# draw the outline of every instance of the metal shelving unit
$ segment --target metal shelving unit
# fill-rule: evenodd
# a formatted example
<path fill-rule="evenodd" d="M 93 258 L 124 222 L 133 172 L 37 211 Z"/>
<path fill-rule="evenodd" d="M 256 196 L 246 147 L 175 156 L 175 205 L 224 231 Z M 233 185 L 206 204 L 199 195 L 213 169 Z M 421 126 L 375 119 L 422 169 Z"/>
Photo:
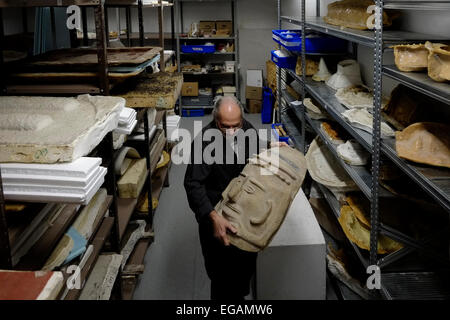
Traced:
<path fill-rule="evenodd" d="M 235 17 L 237 9 L 236 0 L 175 0 L 175 4 L 177 15 L 177 19 L 179 22 L 179 27 L 176 38 L 178 70 L 178 72 L 181 72 L 181 57 L 192 57 L 194 56 L 199 58 L 211 56 L 233 56 L 233 61 L 235 61 L 235 72 L 232 73 L 226 72 L 216 74 L 225 75 L 234 75 L 234 85 L 236 88 L 236 95 L 238 99 L 240 99 L 239 62 L 239 34 Z M 218 37 L 183 37 L 184 32 L 183 7 L 186 2 L 196 3 L 203 2 L 213 3 L 216 2 L 229 2 L 231 6 L 231 20 L 233 25 L 232 36 Z M 181 42 L 187 40 L 192 42 L 203 41 L 213 42 L 219 40 L 228 40 L 233 41 L 234 47 L 234 52 L 224 52 L 202 53 L 185 53 L 181 52 Z M 183 106 L 181 96 L 178 101 L 179 109 L 179 114 L 182 115 L 182 109 L 193 109 L 193 106 Z M 211 109 L 214 106 L 196 106 L 195 108 Z M 183 72 L 184 75 L 194 76 L 198 74 L 193 73 Z M 208 76 L 216 73 L 206 73 Z"/>
<path fill-rule="evenodd" d="M 87 37 L 86 8 L 90 6 L 94 7 L 95 13 L 96 36 L 97 50 L 99 62 L 99 87 L 88 85 L 80 86 L 75 85 L 27 87 L 11 91 L 4 90 L 3 93 L 40 94 L 76 94 L 87 93 L 108 95 L 111 88 L 108 82 L 107 48 L 107 30 L 105 0 L 90 1 L 86 0 L 78 0 L 68 1 L 64 0 L 32 1 L 14 1 L 0 0 L 0 13 L 2 8 L 15 7 L 60 6 L 78 5 L 82 6 L 84 41 Z M 107 237 L 111 239 L 112 249 L 116 252 L 120 252 L 120 242 L 136 206 L 137 201 L 130 201 L 118 198 L 116 179 L 114 171 L 114 153 L 112 132 L 109 132 L 105 138 L 91 154 L 91 156 L 100 156 L 104 158 L 103 165 L 108 167 L 105 183 L 109 196 L 108 205 L 111 215 L 103 220 L 100 243 L 95 238 L 91 239 L 95 247 L 95 253 L 90 257 L 86 268 L 82 269 L 82 279 L 86 280 Z M 5 218 L 4 201 L 1 177 L 0 173 L 0 240 L 2 244 L 0 254 L 0 268 L 11 270 L 12 266 L 8 232 L 8 226 Z M 148 171 L 147 180 L 149 199 L 149 212 L 146 218 L 149 230 L 153 229 L 152 184 L 150 170 L 155 164 L 151 164 L 150 153 L 150 144 L 147 108 L 143 113 L 139 123 L 144 122 L 145 149 Z M 164 110 L 158 121 L 163 123 L 163 131 L 167 134 L 166 114 Z M 159 16 L 160 34 L 163 34 L 162 25 L 162 11 L 163 7 L 159 4 Z M 67 299 L 76 299 L 81 291 L 79 290 L 69 292 Z M 117 281 L 118 299 L 122 296 L 121 281 Z M 0 15 L 0 38 L 3 39 L 3 21 Z M 168 186 L 168 169 L 164 178 L 164 185 Z M 142 0 L 137 0 L 138 5 L 142 5 Z M 120 270 L 117 279 L 121 279 Z M 144 28 L 140 28 L 141 36 Z M 169 148 L 166 143 L 165 149 Z M 0 63 L 4 62 L 1 58 Z M 142 20 L 139 25 L 142 26 Z M 164 69 L 164 63 L 161 64 Z M 163 38 L 159 39 L 163 42 Z"/>
<path fill-rule="evenodd" d="M 380 128 L 381 121 L 382 77 L 387 76 L 409 87 L 444 103 L 450 104 L 450 85 L 434 82 L 424 74 L 399 72 L 395 66 L 383 66 L 383 51 L 392 44 L 450 40 L 446 37 L 394 30 L 383 30 L 382 21 L 383 8 L 410 10 L 450 10 L 449 1 L 388 1 L 376 0 L 375 31 L 363 31 L 326 24 L 320 16 L 320 1 L 316 1 L 316 17 L 305 17 L 305 0 L 301 0 L 301 17 L 281 16 L 281 0 L 278 0 L 279 30 L 283 21 L 300 26 L 301 30 L 312 30 L 343 39 L 372 48 L 374 53 L 374 118 L 372 134 L 353 127 L 340 114 L 346 110 L 335 97 L 335 91 L 321 83 L 315 82 L 305 75 L 306 56 L 304 49 L 304 37 L 302 37 L 302 57 L 303 76 L 297 76 L 292 70 L 286 70 L 288 74 L 302 85 L 301 95 L 304 99 L 306 93 L 319 102 L 331 116 L 335 120 L 366 149 L 372 154 L 371 171 L 360 172 L 338 160 L 371 202 L 371 229 L 370 252 L 368 261 L 361 259 L 363 266 L 378 265 L 383 268 L 416 250 L 423 254 L 432 256 L 447 268 L 449 264 L 448 257 L 442 257 L 427 246 L 428 238 L 419 241 L 380 223 L 379 216 L 379 198 L 387 195 L 379 185 L 380 158 L 383 153 L 440 205 L 450 213 L 450 175 L 448 170 L 418 165 L 399 158 L 395 151 L 395 139 L 381 139 Z M 414 284 L 410 281 L 414 279 L 419 283 L 427 284 L 432 283 L 434 278 L 425 272 L 402 274 L 398 273 L 383 273 L 383 284 L 381 292 L 388 299 L 407 297 Z M 377 254 L 378 234 L 387 236 L 406 245 L 403 249 L 381 258 Z M 297 118 L 303 123 L 301 137 L 303 145 L 305 144 L 304 125 L 306 121 L 325 141 L 332 153 L 336 155 L 334 148 L 321 132 L 318 121 L 310 119 L 305 113 L 304 106 L 298 107 L 290 106 L 291 109 L 296 109 Z M 278 96 L 280 106 L 282 97 L 289 104 L 290 97 L 283 89 L 280 67 L 278 69 Z M 325 196 L 335 212 L 338 204 L 332 201 L 325 191 Z M 449 297 L 443 294 L 444 290 L 436 290 L 442 295 L 428 295 L 423 291 L 425 297 Z M 402 285 L 405 289 L 402 296 Z M 413 293 L 410 297 L 418 297 Z"/>

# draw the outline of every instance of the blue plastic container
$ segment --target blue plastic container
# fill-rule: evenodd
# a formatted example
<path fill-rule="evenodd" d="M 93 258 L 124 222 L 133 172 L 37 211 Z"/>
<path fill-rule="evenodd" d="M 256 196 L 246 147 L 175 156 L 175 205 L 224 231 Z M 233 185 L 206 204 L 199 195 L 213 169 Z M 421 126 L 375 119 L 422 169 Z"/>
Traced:
<path fill-rule="evenodd" d="M 305 45 L 305 51 L 307 54 L 328 53 L 343 53 L 347 52 L 347 41 L 345 40 L 330 36 L 310 32 L 306 34 Z M 273 37 L 272 35 L 273 40 L 288 50 L 299 53 L 301 52 L 301 30 L 272 30 Z"/>
<path fill-rule="evenodd" d="M 277 55 L 277 50 L 273 50 L 272 52 L 271 50 L 271 59 L 275 64 L 281 68 L 295 69 L 297 60 L 297 57 L 295 56 L 281 57 Z"/>
<path fill-rule="evenodd" d="M 215 45 L 213 44 L 209 45 L 182 45 L 181 50 L 184 53 L 214 53 L 215 51 Z"/>
<path fill-rule="evenodd" d="M 272 132 L 273 130 L 274 134 L 278 141 L 283 142 L 289 143 L 289 136 L 285 137 L 283 137 L 279 136 L 278 132 L 275 127 L 278 126 L 282 126 L 286 133 L 286 130 L 283 124 L 279 123 L 275 123 L 271 125 L 272 129 Z"/>
<path fill-rule="evenodd" d="M 198 109 L 182 109 L 182 116 L 185 117 L 199 117 L 204 116 L 204 109 L 202 108 Z"/>
<path fill-rule="evenodd" d="M 261 119 L 262 123 L 266 124 L 272 122 L 272 113 L 273 109 L 274 99 L 272 92 L 272 90 L 268 87 L 264 87 L 263 90 L 263 100 L 261 114 Z"/>

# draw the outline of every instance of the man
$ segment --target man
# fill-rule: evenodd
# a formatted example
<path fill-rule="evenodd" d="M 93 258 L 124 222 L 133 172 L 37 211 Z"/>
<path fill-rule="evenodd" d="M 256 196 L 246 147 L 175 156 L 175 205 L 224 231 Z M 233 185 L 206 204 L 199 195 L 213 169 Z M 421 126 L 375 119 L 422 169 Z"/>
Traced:
<path fill-rule="evenodd" d="M 193 211 L 199 224 L 199 235 L 207 273 L 211 281 L 211 300 L 224 299 L 243 300 L 245 296 L 249 294 L 251 277 L 255 274 L 257 253 L 244 251 L 230 244 L 227 233 L 237 233 L 235 227 L 228 221 L 214 210 L 214 206 L 221 200 L 221 195 L 232 179 L 238 176 L 243 169 L 248 158 L 252 156 L 249 152 L 249 146 L 245 145 L 245 162 L 226 164 L 224 151 L 224 164 L 215 163 L 207 165 L 203 160 L 201 164 L 194 164 L 194 141 L 192 145 L 191 162 L 188 166 L 185 176 L 184 184 L 190 207 Z M 202 129 L 202 136 L 208 129 L 219 129 L 222 134 L 224 149 L 228 143 L 233 144 L 233 139 L 229 139 L 241 128 L 244 132 L 251 130 L 256 130 L 250 123 L 243 118 L 243 110 L 239 101 L 234 97 L 221 97 L 216 101 L 213 112 L 214 120 Z M 202 142 L 202 152 L 209 143 Z M 244 149 L 236 146 L 232 146 L 235 151 Z M 233 159 L 237 159 L 236 153 Z"/>

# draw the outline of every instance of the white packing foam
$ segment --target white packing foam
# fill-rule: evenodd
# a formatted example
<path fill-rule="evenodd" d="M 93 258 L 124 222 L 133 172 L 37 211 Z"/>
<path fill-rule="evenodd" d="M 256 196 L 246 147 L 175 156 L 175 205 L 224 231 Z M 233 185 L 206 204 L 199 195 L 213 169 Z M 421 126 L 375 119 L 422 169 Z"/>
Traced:
<path fill-rule="evenodd" d="M 133 122 L 129 124 L 125 127 L 119 126 L 114 130 L 115 132 L 129 135 L 134 129 L 137 123 L 137 120 L 134 120 Z"/>
<path fill-rule="evenodd" d="M 126 107 L 124 107 L 121 112 L 119 118 L 119 124 L 129 122 L 129 120 L 136 117 L 136 112 L 134 109 Z"/>
<path fill-rule="evenodd" d="M 51 164 L 37 164 L 15 163 L 4 163 L 0 164 L 1 173 L 3 174 L 43 175 L 55 176 L 74 177 L 85 178 L 101 164 L 102 160 L 101 158 L 83 157 L 69 163 Z"/>
<path fill-rule="evenodd" d="M 65 192 L 62 192 L 61 188 L 56 187 L 50 188 L 52 187 L 37 188 L 34 186 L 16 186 L 12 187 L 4 185 L 4 195 L 6 200 L 26 201 L 45 202 L 61 202 L 85 204 L 89 203 L 89 202 L 104 182 L 104 178 L 108 169 L 100 167 L 99 173 L 87 187 L 83 189 L 70 188 L 65 188 Z"/>
<path fill-rule="evenodd" d="M 3 183 L 4 189 L 6 192 L 15 191 L 28 191 L 32 192 L 47 191 L 58 193 L 75 193 L 82 194 L 86 193 L 86 190 L 90 189 L 92 185 L 98 178 L 102 173 L 102 167 L 98 167 L 93 176 L 88 182 L 88 184 L 84 187 L 57 186 L 50 184 L 45 183 L 40 185 L 36 185 L 24 183 Z"/>
<path fill-rule="evenodd" d="M 137 134 L 139 135 L 130 136 L 129 135 L 128 140 L 133 141 L 144 141 L 144 134 Z M 149 135 L 149 139 L 150 141 L 153 137 L 156 131 L 157 128 L 154 124 L 153 126 L 150 130 Z"/>
<path fill-rule="evenodd" d="M 87 186 L 90 181 L 98 174 L 98 170 L 93 170 L 85 177 L 69 177 L 65 176 L 45 175 L 9 174 L 2 174 L 3 183 L 17 185 L 47 185 L 65 187 L 74 187 L 83 188 Z"/>

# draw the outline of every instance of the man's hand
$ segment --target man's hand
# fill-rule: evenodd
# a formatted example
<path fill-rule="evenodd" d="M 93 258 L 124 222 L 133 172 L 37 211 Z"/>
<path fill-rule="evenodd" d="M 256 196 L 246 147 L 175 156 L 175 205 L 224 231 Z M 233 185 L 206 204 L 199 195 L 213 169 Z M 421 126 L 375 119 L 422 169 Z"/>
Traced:
<path fill-rule="evenodd" d="M 220 215 L 214 210 L 209 215 L 213 223 L 214 235 L 215 238 L 222 242 L 225 246 L 229 246 L 230 243 L 227 234 L 227 230 L 229 230 L 233 233 L 236 233 L 237 231 L 231 224 L 230 222 Z"/>
<path fill-rule="evenodd" d="M 284 142 L 277 141 L 275 142 L 271 142 L 271 148 L 276 147 L 280 147 L 289 146 L 286 142 L 282 141 Z"/>

